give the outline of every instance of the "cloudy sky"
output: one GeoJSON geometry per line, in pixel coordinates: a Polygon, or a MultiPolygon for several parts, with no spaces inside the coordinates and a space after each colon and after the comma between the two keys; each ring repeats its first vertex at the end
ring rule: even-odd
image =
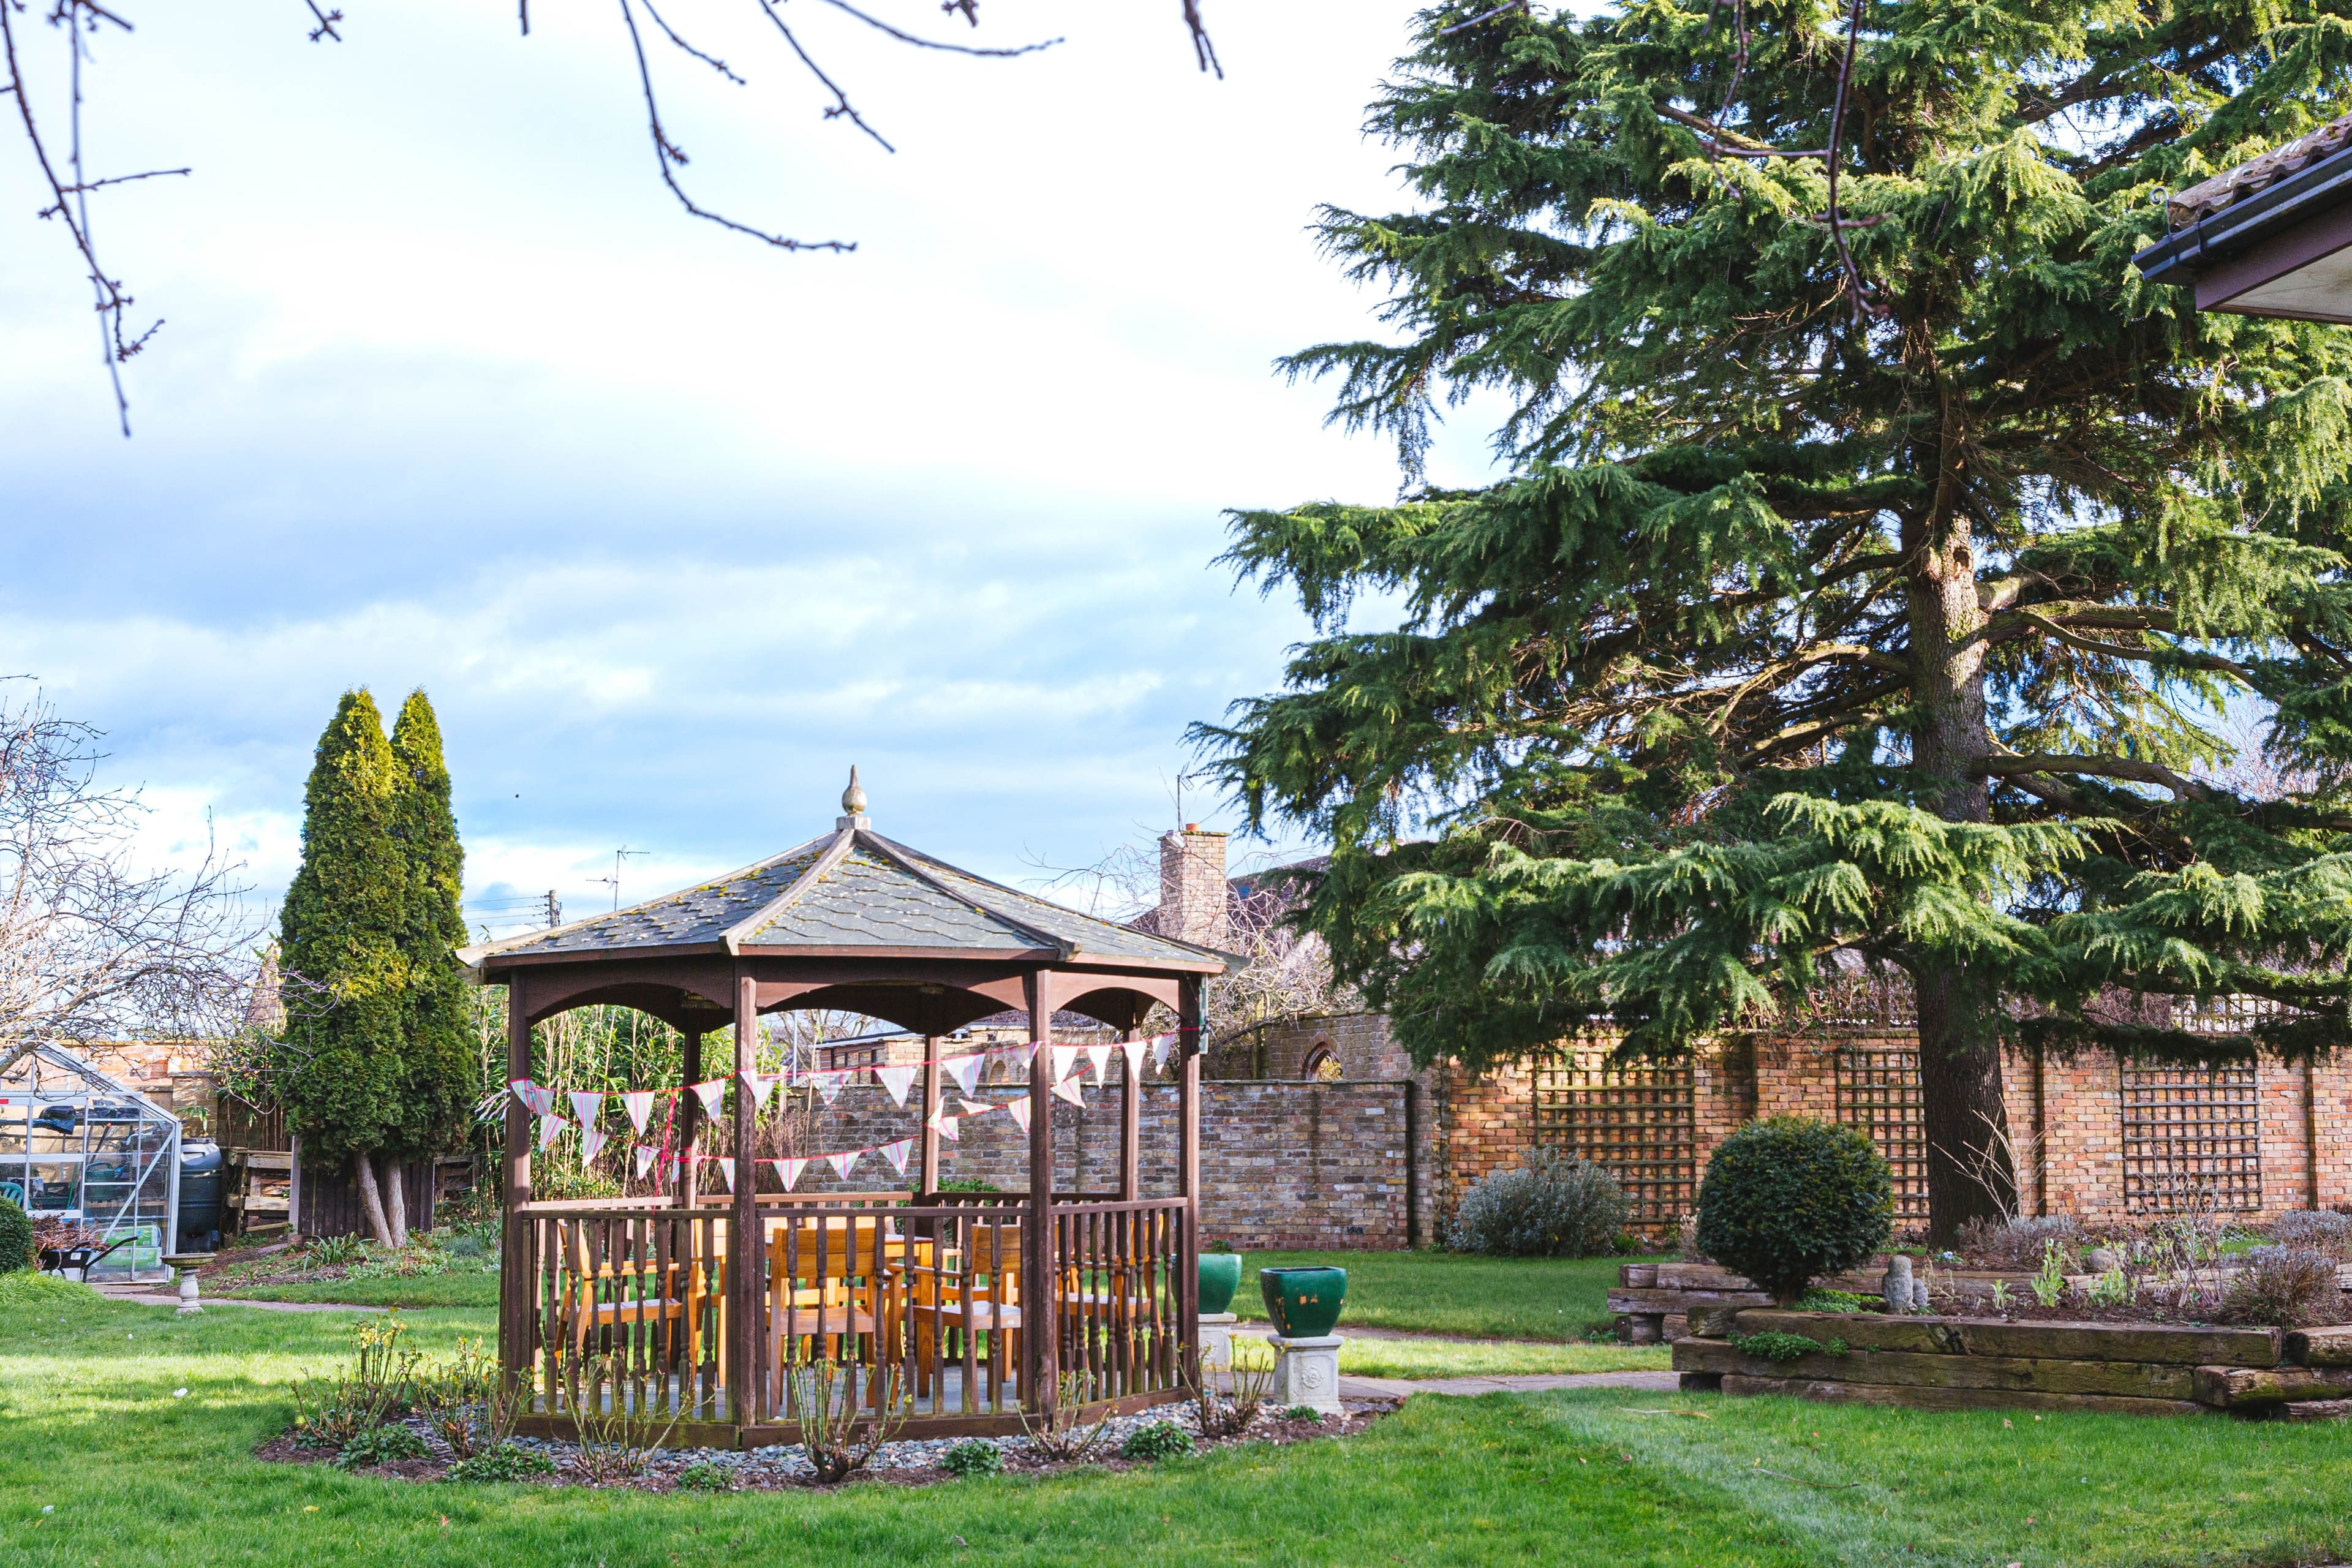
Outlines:
{"type": "MultiPolygon", "coordinates": [[[[989,874],[1024,881],[1171,825],[1185,724],[1272,686],[1301,621],[1216,568],[1222,507],[1392,496],[1393,452],[1321,426],[1328,390],[1284,384],[1269,369],[1278,353],[1377,330],[1367,297],[1318,256],[1307,226],[1318,203],[1393,206],[1395,153],[1360,136],[1361,107],[1407,35],[1399,0],[1208,0],[1225,81],[1196,72],[1173,0],[989,0],[976,36],[926,0],[873,0],[890,18],[939,36],[1067,39],[1042,56],[983,61],[906,50],[814,0],[779,8],[897,153],[821,115],[825,100],[749,0],[669,0],[662,16],[750,85],[656,47],[666,119],[697,197],[803,238],[855,238],[856,254],[786,256],[681,215],[659,184],[617,8],[539,4],[526,40],[509,10],[452,0],[345,0],[344,43],[307,43],[299,6],[240,1],[217,6],[133,5],[137,34],[93,39],[85,113],[91,174],[189,164],[194,174],[104,192],[93,213],[107,265],[166,326],[127,374],[135,438],[117,435],[82,282],[20,144],[0,138],[1,673],[29,672],[62,709],[107,731],[109,779],[147,791],[157,853],[186,852],[209,816],[271,900],[292,870],[309,752],[342,689],[364,683],[388,709],[422,684],[446,728],[474,899],[557,889],[572,914],[608,901],[614,850],[632,847],[622,894],[640,898],[829,828],[847,765],[860,764],[880,829],[989,874]]],[[[1467,420],[1438,453],[1437,479],[1484,473],[1484,431],[1467,420]]],[[[61,90],[65,40],[28,21],[29,68],[61,90]]],[[[1186,816],[1232,822],[1196,794],[1186,816]]]]}

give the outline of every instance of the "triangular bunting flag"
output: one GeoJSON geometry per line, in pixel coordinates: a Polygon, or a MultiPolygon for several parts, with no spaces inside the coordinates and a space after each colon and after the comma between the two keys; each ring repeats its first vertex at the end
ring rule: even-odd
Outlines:
{"type": "Polygon", "coordinates": [[[806,1157],[799,1158],[788,1158],[772,1162],[775,1166],[783,1189],[788,1192],[794,1187],[809,1162],[806,1157]]]}
{"type": "Polygon", "coordinates": [[[989,1053],[1012,1066],[1025,1068],[1034,1056],[1036,1042],[1031,1041],[997,1047],[989,1053]]]}
{"type": "Polygon", "coordinates": [[[1149,1043],[1139,1040],[1135,1040],[1121,1043],[1118,1048],[1124,1053],[1126,1072],[1129,1079],[1139,1079],[1142,1070],[1142,1060],[1149,1043]]]}
{"type": "Polygon", "coordinates": [[[581,1146],[581,1159],[583,1169],[592,1165],[607,1141],[605,1132],[599,1127],[592,1124],[583,1124],[581,1146]]]}
{"type": "Polygon", "coordinates": [[[603,1096],[601,1092],[572,1090],[568,1096],[575,1119],[583,1128],[593,1126],[598,1121],[600,1106],[603,1096]]]}
{"type": "Polygon", "coordinates": [[[1051,1077],[1054,1082],[1058,1084],[1074,1071],[1083,1054],[1083,1047],[1055,1045],[1050,1047],[1051,1077]]]}
{"type": "Polygon", "coordinates": [[[966,1119],[989,1113],[999,1108],[995,1104],[967,1100],[961,1101],[959,1115],[966,1119]]]}
{"type": "Polygon", "coordinates": [[[863,1151],[846,1151],[827,1154],[823,1157],[832,1164],[838,1179],[846,1179],[863,1151]]]}
{"type": "Polygon", "coordinates": [[[953,1078],[964,1094],[969,1097],[973,1092],[985,1053],[973,1053],[955,1058],[943,1059],[941,1065],[953,1078]]]}
{"type": "Polygon", "coordinates": [[[630,1121],[634,1131],[641,1135],[646,1128],[654,1097],[652,1091],[625,1091],[618,1096],[630,1121]]]}
{"type": "Polygon", "coordinates": [[[1165,1068],[1171,1047],[1177,1037],[1172,1034],[1164,1034],[1158,1037],[1151,1042],[1153,1062],[1156,1068],[1165,1068]]]}
{"type": "Polygon", "coordinates": [[[635,1174],[638,1180],[646,1179],[660,1151],[654,1145],[638,1144],[635,1148],[635,1174]]]}
{"type": "Polygon", "coordinates": [[[1032,1107],[1029,1100],[1025,1095],[1006,1103],[1005,1108],[1025,1134],[1031,1124],[1032,1107]]]}
{"type": "Polygon", "coordinates": [[[943,1110],[933,1114],[928,1123],[941,1138],[952,1142],[960,1141],[959,1118],[949,1114],[943,1110]]]}
{"type": "Polygon", "coordinates": [[[1083,1107],[1085,1103],[1082,1088],[1076,1079],[1063,1079],[1053,1085],[1052,1091],[1055,1095],[1070,1102],[1083,1107]]]}
{"type": "Polygon", "coordinates": [[[904,1175],[911,1145],[911,1140],[902,1139],[879,1146],[879,1151],[889,1163],[894,1173],[904,1175]]]}
{"type": "Polygon", "coordinates": [[[730,1157],[716,1157],[710,1161],[719,1167],[722,1179],[730,1192],[733,1191],[735,1161],[730,1157]]]}
{"type": "Polygon", "coordinates": [[[917,1070],[911,1064],[892,1066],[879,1066],[874,1068],[876,1077],[897,1106],[904,1107],[917,1070]]]}
{"type": "Polygon", "coordinates": [[[1107,1065],[1117,1047],[1108,1044],[1088,1045],[1085,1047],[1092,1066],[1095,1084],[1098,1087],[1104,1085],[1107,1065]]]}
{"type": "Polygon", "coordinates": [[[779,1080],[779,1076],[740,1072],[738,1076],[751,1097],[752,1110],[755,1115],[763,1110],[768,1098],[779,1080]]]}
{"type": "Polygon", "coordinates": [[[541,1116],[538,1143],[538,1147],[543,1151],[549,1148],[571,1124],[559,1115],[550,1112],[541,1116]]]}
{"type": "Polygon", "coordinates": [[[545,1116],[552,1110],[554,1103],[554,1091],[527,1079],[511,1081],[510,1087],[528,1110],[535,1116],[545,1116]]]}
{"type": "Polygon", "coordinates": [[[721,1079],[696,1084],[691,1087],[708,1116],[715,1121],[719,1116],[722,1099],[727,1086],[727,1079],[721,1079]]]}
{"type": "Polygon", "coordinates": [[[826,1106],[833,1105],[843,1089],[845,1074],[838,1071],[827,1071],[811,1075],[811,1082],[826,1106]]]}

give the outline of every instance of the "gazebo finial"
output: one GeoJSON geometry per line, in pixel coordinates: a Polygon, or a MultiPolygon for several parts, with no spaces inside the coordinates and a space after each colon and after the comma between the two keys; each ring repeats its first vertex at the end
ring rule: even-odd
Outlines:
{"type": "Polygon", "coordinates": [[[852,764],[849,782],[841,798],[841,805],[845,815],[837,820],[836,826],[842,829],[863,828],[870,826],[870,820],[866,814],[867,797],[859,781],[856,766],[852,764]]]}

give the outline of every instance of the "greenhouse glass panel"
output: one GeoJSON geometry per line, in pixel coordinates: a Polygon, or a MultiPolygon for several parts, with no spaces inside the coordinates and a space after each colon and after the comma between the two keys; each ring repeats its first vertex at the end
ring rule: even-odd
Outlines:
{"type": "Polygon", "coordinates": [[[77,1259],[89,1258],[87,1277],[93,1280],[155,1280],[170,1277],[163,1259],[175,1231],[180,1124],[174,1113],[59,1047],[45,1044],[32,1047],[0,1070],[0,1192],[24,1206],[34,1218],[47,1265],[79,1272],[77,1259]]]}

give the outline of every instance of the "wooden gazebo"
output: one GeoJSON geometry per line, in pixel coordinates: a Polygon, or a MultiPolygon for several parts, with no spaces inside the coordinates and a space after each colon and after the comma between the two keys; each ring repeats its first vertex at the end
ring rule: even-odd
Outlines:
{"type": "Polygon", "coordinates": [[[1108,1414],[1176,1400],[1197,1374],[1198,1064],[1202,983],[1228,968],[1225,954],[1089,918],[958,869],[873,833],[855,776],[833,833],[695,888],[559,928],[478,945],[460,954],[479,983],[508,986],[509,1079],[531,1077],[530,1026],[574,1006],[608,1003],[637,1008],[681,1030],[688,1083],[705,1080],[701,1037],[734,1026],[732,1125],[717,1131],[733,1162],[731,1193],[698,1175],[714,1132],[692,1094],[681,1094],[678,1170],[658,1196],[558,1203],[532,1199],[530,1111],[509,1096],[499,1341],[502,1364],[533,1386],[523,1429],[569,1435],[574,1401],[678,1418],[672,1442],[760,1444],[797,1440],[798,1405],[818,1383],[871,1408],[895,1401],[909,1436],[1013,1432],[1068,1397],[1108,1414]],[[758,1192],[751,1076],[761,1015],[797,1008],[852,1011],[923,1035],[919,1163],[904,1192],[758,1192]],[[1141,1191],[1139,1052],[1127,1054],[1119,1083],[1121,1142],[1116,1191],[1055,1192],[1052,1026],[1057,1010],[1097,1020],[1131,1042],[1155,1004],[1174,1011],[1179,1138],[1173,1193],[1141,1191]],[[938,1187],[942,1038],[978,1017],[1024,1009],[1035,1054],[1027,1076],[1027,1192],[941,1194],[938,1187]]]}

